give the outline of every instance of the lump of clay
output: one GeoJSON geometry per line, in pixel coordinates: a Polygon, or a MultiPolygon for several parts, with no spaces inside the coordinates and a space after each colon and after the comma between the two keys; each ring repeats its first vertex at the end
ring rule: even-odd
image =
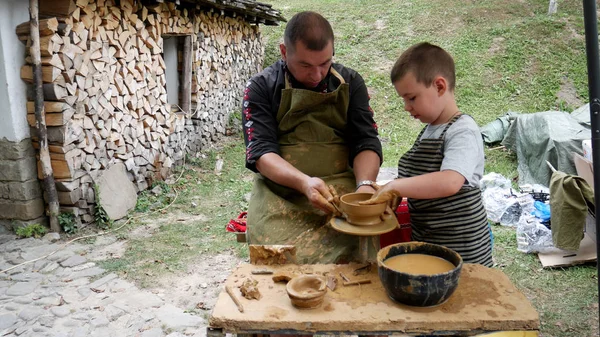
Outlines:
{"type": "Polygon", "coordinates": [[[244,282],[240,287],[240,290],[243,296],[248,299],[255,299],[260,300],[262,296],[258,289],[257,284],[258,286],[258,281],[257,281],[253,279],[247,278],[244,282]]]}

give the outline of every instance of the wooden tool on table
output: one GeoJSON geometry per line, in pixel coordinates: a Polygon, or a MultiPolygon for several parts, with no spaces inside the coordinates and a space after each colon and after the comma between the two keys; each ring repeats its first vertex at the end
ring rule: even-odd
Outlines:
{"type": "Polygon", "coordinates": [[[243,305],[241,303],[237,297],[234,293],[232,288],[230,286],[226,285],[225,287],[226,291],[229,295],[233,301],[237,306],[238,310],[243,313],[244,311],[243,305]]]}

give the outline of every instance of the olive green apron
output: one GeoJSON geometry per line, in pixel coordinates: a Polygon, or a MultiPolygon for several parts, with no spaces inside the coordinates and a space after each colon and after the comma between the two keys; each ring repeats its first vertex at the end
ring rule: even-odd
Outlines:
{"type": "MultiPolygon", "coordinates": [[[[293,89],[287,76],[277,116],[278,128],[278,139],[281,157],[302,172],[312,177],[319,177],[328,185],[333,185],[340,195],[355,191],[355,177],[348,163],[349,151],[342,136],[346,127],[347,113],[349,102],[349,86],[338,72],[331,68],[331,74],[337,77],[342,83],[335,91],[328,93],[321,93],[303,89],[293,89]]],[[[330,217],[312,206],[306,197],[302,193],[278,184],[257,173],[255,179],[247,217],[247,238],[249,244],[288,244],[296,246],[298,262],[308,264],[349,262],[358,250],[358,238],[337,232],[325,224],[330,217]]]]}

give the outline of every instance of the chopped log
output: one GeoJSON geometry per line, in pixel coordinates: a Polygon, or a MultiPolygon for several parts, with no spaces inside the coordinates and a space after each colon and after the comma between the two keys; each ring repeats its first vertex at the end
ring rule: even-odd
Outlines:
{"type": "MultiPolygon", "coordinates": [[[[60,69],[53,66],[41,66],[42,78],[43,83],[52,83],[61,76],[62,72],[60,69]]],[[[25,65],[21,67],[20,75],[23,80],[29,83],[33,83],[33,67],[25,65]]]]}
{"type": "MultiPolygon", "coordinates": [[[[71,179],[74,177],[73,173],[74,171],[70,165],[67,161],[53,160],[51,162],[51,166],[53,170],[54,177],[57,179],[71,179]]],[[[38,178],[43,180],[43,175],[42,170],[41,161],[38,161],[38,178]]],[[[58,202],[58,196],[56,196],[57,200],[58,202]]],[[[54,189],[56,193],[56,189],[54,188],[54,189]]]]}
{"type": "MultiPolygon", "coordinates": [[[[74,144],[72,144],[65,146],[54,144],[50,144],[49,142],[48,148],[49,146],[50,153],[64,154],[76,148],[74,144]]],[[[39,143],[35,137],[32,141],[32,143],[34,148],[39,150],[39,143]]]]}
{"type": "MultiPolygon", "coordinates": [[[[67,124],[70,120],[74,114],[74,110],[70,109],[60,113],[50,113],[46,114],[46,126],[61,126],[67,124]]],[[[27,121],[31,127],[36,127],[36,118],[35,114],[27,114],[27,121]]]]}
{"type": "Polygon", "coordinates": [[[39,11],[40,15],[64,17],[69,16],[74,12],[76,8],[75,3],[71,0],[53,0],[51,1],[45,0],[40,1],[39,11]]]}
{"type": "MultiPolygon", "coordinates": [[[[57,19],[54,17],[51,18],[39,20],[39,32],[40,36],[44,36],[51,35],[57,32],[59,24],[57,19]]],[[[18,25],[16,28],[16,35],[25,35],[28,39],[30,32],[30,22],[28,21],[18,25]]]]}
{"type": "MultiPolygon", "coordinates": [[[[70,106],[62,102],[51,102],[48,101],[44,102],[44,111],[48,113],[52,113],[61,112],[70,108],[70,106]]],[[[36,112],[35,111],[35,102],[31,101],[27,101],[27,113],[31,114],[36,112]]]]}
{"type": "Polygon", "coordinates": [[[75,205],[82,197],[82,193],[81,189],[77,188],[72,191],[62,192],[64,191],[58,192],[58,198],[61,205],[75,205]]]}
{"type": "Polygon", "coordinates": [[[47,101],[63,101],[67,96],[67,89],[57,84],[52,84],[46,83],[44,84],[43,85],[43,95],[47,101]]]}

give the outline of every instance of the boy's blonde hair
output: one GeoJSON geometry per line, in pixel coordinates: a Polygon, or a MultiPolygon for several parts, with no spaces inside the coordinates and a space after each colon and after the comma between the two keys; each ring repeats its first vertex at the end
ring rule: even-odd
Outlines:
{"type": "Polygon", "coordinates": [[[417,82],[429,87],[433,82],[436,76],[442,76],[447,80],[449,89],[454,92],[455,84],[455,65],[453,59],[445,50],[440,47],[427,42],[423,42],[412,46],[401,54],[399,58],[395,63],[392,69],[390,77],[392,84],[402,79],[407,73],[412,72],[416,78],[417,82]]]}

